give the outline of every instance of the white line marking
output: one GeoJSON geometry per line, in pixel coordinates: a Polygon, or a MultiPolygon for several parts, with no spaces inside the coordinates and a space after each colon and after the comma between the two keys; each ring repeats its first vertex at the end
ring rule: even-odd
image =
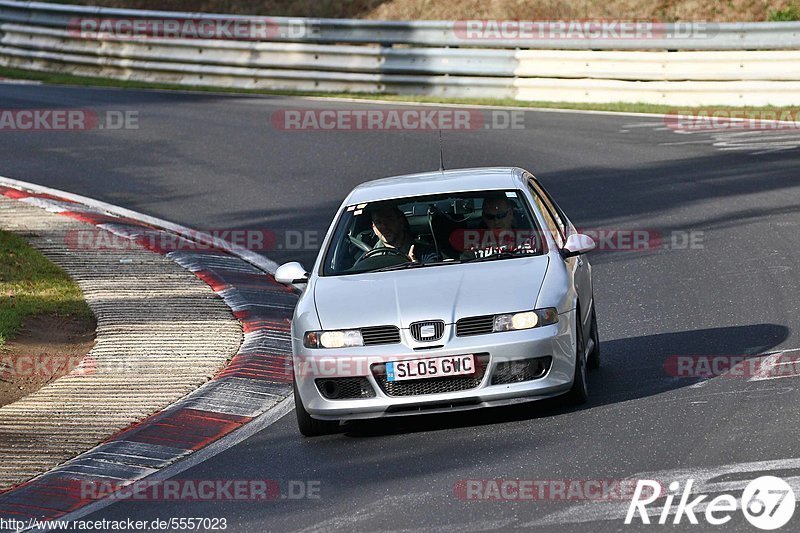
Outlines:
{"type": "Polygon", "coordinates": [[[35,86],[39,86],[43,84],[41,81],[35,80],[30,80],[7,78],[0,78],[0,84],[5,85],[14,85],[35,86]]]}
{"type": "Polygon", "coordinates": [[[521,106],[490,105],[459,103],[449,103],[399,101],[338,97],[300,96],[295,98],[299,100],[318,101],[329,101],[347,103],[366,103],[391,106],[395,105],[429,107],[449,107],[483,109],[512,110],[552,113],[567,113],[597,115],[635,117],[664,118],[665,114],[591,110],[556,108],[548,108],[521,106]]]}
{"type": "Polygon", "coordinates": [[[214,244],[245,261],[273,275],[278,266],[274,261],[240,246],[215,238],[210,235],[167,221],[124,208],[72,193],[51,188],[28,182],[0,176],[0,185],[42,194],[49,194],[78,202],[105,212],[134,220],[172,232],[203,244],[214,244]]]}
{"type": "MultiPolygon", "coordinates": [[[[395,101],[366,98],[329,97],[321,96],[302,96],[286,94],[235,92],[228,92],[208,90],[109,87],[88,85],[77,85],[66,83],[48,83],[49,86],[64,87],[84,90],[88,89],[112,91],[146,92],[166,94],[205,95],[221,96],[230,98],[243,97],[265,100],[274,99],[300,100],[345,103],[359,103],[395,106],[444,107],[473,108],[478,109],[516,110],[551,113],[562,113],[637,117],[663,118],[664,114],[610,111],[518,106],[488,105],[461,103],[443,103],[429,102],[395,101]]],[[[36,85],[43,85],[41,81],[36,85]]]]}

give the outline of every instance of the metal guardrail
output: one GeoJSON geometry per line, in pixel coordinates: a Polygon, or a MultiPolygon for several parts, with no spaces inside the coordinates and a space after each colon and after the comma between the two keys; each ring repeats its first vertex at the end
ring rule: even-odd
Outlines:
{"type": "Polygon", "coordinates": [[[765,24],[761,23],[717,25],[723,30],[714,37],[720,50],[704,51],[695,37],[693,51],[631,51],[623,48],[657,48],[658,39],[630,42],[623,39],[599,44],[623,50],[583,50],[587,40],[550,43],[547,50],[537,49],[546,42],[534,39],[524,50],[513,46],[515,41],[479,42],[481,47],[453,46],[456,22],[400,22],[236,17],[223,15],[127,10],[0,0],[0,65],[49,72],[185,85],[284,90],[389,93],[463,97],[481,97],[582,102],[641,102],[674,105],[800,105],[800,23],[765,24]],[[80,31],[80,20],[217,21],[222,19],[248,23],[268,21],[270,31],[267,39],[194,39],[111,35],[80,31]],[[732,50],[738,38],[739,46],[774,47],[781,50],[732,50]]]}
{"type": "Polygon", "coordinates": [[[125,60],[158,61],[199,65],[320,71],[346,71],[354,73],[467,76],[615,79],[619,80],[662,81],[700,80],[704,81],[769,80],[800,80],[800,51],[690,52],[582,51],[500,50],[448,48],[394,48],[342,45],[329,45],[213,40],[116,38],[109,40],[81,37],[63,29],[35,27],[1,23],[0,45],[15,48],[125,60]]]}
{"type": "Polygon", "coordinates": [[[571,28],[566,21],[537,21],[534,28],[514,26],[514,21],[486,21],[481,37],[472,38],[468,34],[468,21],[396,21],[233,16],[202,13],[183,13],[160,11],[148,11],[0,0],[0,22],[66,28],[80,17],[188,20],[217,20],[221,18],[244,21],[259,19],[268,19],[276,30],[269,40],[285,42],[329,43],[434,46],[448,46],[513,49],[584,50],[769,50],[800,49],[800,22],[705,23],[674,23],[642,22],[650,35],[642,39],[612,38],[603,37],[569,38],[581,28],[571,28]],[[528,34],[530,29],[534,35],[514,38],[505,34],[528,34]],[[503,30],[503,22],[511,25],[503,30]],[[304,28],[310,31],[291,31],[304,28]],[[558,37],[548,38],[554,32],[558,37]]]}

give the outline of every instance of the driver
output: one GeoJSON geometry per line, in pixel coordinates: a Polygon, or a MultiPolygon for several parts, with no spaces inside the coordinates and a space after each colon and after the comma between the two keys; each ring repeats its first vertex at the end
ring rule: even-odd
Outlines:
{"type": "Polygon", "coordinates": [[[373,249],[386,248],[395,248],[401,251],[414,262],[431,262],[439,260],[439,255],[434,248],[423,243],[414,243],[414,239],[408,220],[399,208],[395,206],[386,205],[378,207],[371,212],[372,230],[379,239],[373,249]]]}

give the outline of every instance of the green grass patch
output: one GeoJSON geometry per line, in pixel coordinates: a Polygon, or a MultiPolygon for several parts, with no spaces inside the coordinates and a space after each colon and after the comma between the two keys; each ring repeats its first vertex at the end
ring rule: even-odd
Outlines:
{"type": "Polygon", "coordinates": [[[775,22],[800,21],[800,4],[792,4],[780,9],[768,11],[767,20],[771,22],[775,22]]]}
{"type": "Polygon", "coordinates": [[[84,300],[81,290],[73,280],[61,269],[28,244],[24,238],[12,233],[0,231],[0,348],[19,330],[26,318],[43,314],[92,318],[92,312],[84,300]]]}
{"type": "MultiPolygon", "coordinates": [[[[297,96],[326,97],[377,100],[404,103],[435,103],[469,105],[503,106],[556,109],[589,110],[615,112],[663,114],[676,111],[677,107],[639,103],[606,103],[602,104],[538,101],[520,101],[512,99],[480,98],[455,98],[363,93],[341,93],[231,89],[213,87],[195,86],[191,87],[173,84],[165,84],[76,76],[65,74],[52,74],[0,67],[0,77],[13,79],[34,80],[49,84],[85,86],[206,92],[238,94],[257,94],[279,96],[297,96]]],[[[722,103],[716,106],[692,107],[680,106],[681,111],[738,107],[722,103]]],[[[772,110],[781,109],[771,106],[741,108],[752,110],[772,110]]]]}

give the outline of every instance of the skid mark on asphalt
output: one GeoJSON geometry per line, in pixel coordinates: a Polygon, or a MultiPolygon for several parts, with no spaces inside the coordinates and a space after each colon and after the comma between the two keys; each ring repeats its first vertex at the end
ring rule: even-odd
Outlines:
{"type": "MultiPolygon", "coordinates": [[[[707,499],[694,507],[696,515],[704,512],[708,502],[716,495],[722,493],[735,494],[742,491],[751,480],[766,475],[774,475],[785,480],[797,494],[800,489],[800,475],[786,475],[800,468],[800,458],[784,459],[730,464],[709,468],[691,468],[637,473],[626,479],[635,487],[636,481],[646,479],[658,481],[665,487],[674,481],[678,481],[682,489],[690,478],[694,480],[691,499],[702,494],[709,495],[707,499]]],[[[522,525],[525,527],[544,526],[558,526],[599,521],[624,520],[630,504],[630,499],[610,501],[586,501],[570,506],[566,509],[552,513],[522,525]]],[[[657,522],[665,502],[663,497],[648,506],[648,515],[657,522]]],[[[673,516],[677,506],[673,503],[668,516],[673,516]]],[[[632,525],[641,523],[637,513],[632,525]]],[[[662,496],[666,496],[666,491],[662,491],[662,496]]],[[[737,512],[740,503],[737,501],[737,512]]]]}
{"type": "Polygon", "coordinates": [[[671,398],[659,400],[666,403],[669,402],[678,402],[683,403],[687,401],[696,401],[734,395],[744,395],[753,398],[771,398],[777,395],[788,394],[796,389],[793,387],[785,387],[773,388],[749,389],[735,390],[719,392],[699,394],[695,396],[671,398]]]}
{"type": "Polygon", "coordinates": [[[740,128],[704,129],[692,130],[678,130],[668,127],[664,121],[649,122],[623,125],[620,133],[627,133],[636,128],[646,128],[655,131],[666,131],[685,136],[684,140],[679,141],[659,143],[660,146],[676,146],[692,144],[710,145],[721,151],[735,151],[748,153],[755,155],[794,149],[800,147],[800,130],[796,128],[792,129],[766,129],[744,130],[740,128]]]}
{"type": "Polygon", "coordinates": [[[433,527],[427,526],[416,528],[396,529],[388,530],[397,533],[450,533],[454,531],[465,532],[501,531],[505,528],[511,528],[514,524],[514,520],[508,519],[504,520],[487,520],[473,521],[465,523],[450,523],[444,526],[433,527]]]}
{"type": "Polygon", "coordinates": [[[750,382],[780,379],[794,377],[800,377],[800,355],[788,356],[786,354],[792,352],[800,352],[800,349],[791,349],[772,353],[762,360],[758,370],[748,381],[750,382]]]}
{"type": "Polygon", "coordinates": [[[344,513],[340,516],[329,519],[300,530],[304,533],[319,533],[337,530],[349,530],[365,523],[372,523],[383,514],[389,516],[393,515],[392,511],[412,509],[416,506],[423,506],[432,499],[432,494],[428,492],[418,492],[399,495],[388,495],[370,504],[351,513],[344,513]]]}

